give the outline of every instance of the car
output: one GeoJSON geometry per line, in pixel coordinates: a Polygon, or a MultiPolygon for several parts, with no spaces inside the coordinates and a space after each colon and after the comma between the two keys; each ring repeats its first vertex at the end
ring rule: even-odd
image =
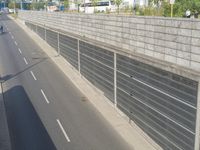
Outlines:
{"type": "Polygon", "coordinates": [[[9,13],[14,13],[14,9],[9,9],[9,13]]]}

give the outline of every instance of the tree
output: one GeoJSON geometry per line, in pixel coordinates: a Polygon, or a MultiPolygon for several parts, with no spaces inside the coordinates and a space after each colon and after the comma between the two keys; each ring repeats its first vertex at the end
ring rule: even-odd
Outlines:
{"type": "Polygon", "coordinates": [[[11,1],[8,3],[8,7],[11,9],[19,8],[18,9],[20,8],[20,4],[15,2],[16,1],[11,1]]]}
{"type": "Polygon", "coordinates": [[[9,2],[8,4],[8,8],[13,9],[14,9],[14,2],[9,2]]]}
{"type": "Polygon", "coordinates": [[[39,10],[44,9],[44,7],[45,3],[43,2],[35,2],[31,4],[30,8],[35,10],[39,10]]]}
{"type": "Polygon", "coordinates": [[[95,7],[97,6],[97,4],[98,0],[92,0],[92,5],[94,8],[94,14],[96,11],[95,7]]]}
{"type": "Polygon", "coordinates": [[[115,0],[115,4],[117,5],[117,12],[119,15],[119,7],[122,2],[122,0],[115,0]]]}
{"type": "Polygon", "coordinates": [[[69,0],[64,0],[64,9],[67,10],[69,9],[69,0]]]}
{"type": "MultiPolygon", "coordinates": [[[[183,17],[185,16],[185,12],[189,9],[190,10],[192,15],[197,14],[195,13],[200,13],[200,0],[176,0],[174,4],[173,10],[174,12],[174,16],[177,17],[183,17]]],[[[164,16],[170,16],[170,4],[167,2],[165,2],[163,6],[164,10],[164,16]]]]}

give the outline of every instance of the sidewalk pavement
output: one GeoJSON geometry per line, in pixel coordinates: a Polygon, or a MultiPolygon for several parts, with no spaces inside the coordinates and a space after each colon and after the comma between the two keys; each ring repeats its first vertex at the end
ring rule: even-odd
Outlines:
{"type": "Polygon", "coordinates": [[[133,150],[159,150],[163,149],[161,148],[152,140],[139,128],[131,121],[131,123],[130,123],[128,118],[119,110],[115,108],[113,104],[111,104],[109,100],[104,96],[102,92],[101,92],[91,84],[82,76],[81,76],[79,72],[70,65],[62,56],[58,56],[58,53],[43,40],[35,33],[31,31],[28,27],[26,27],[23,21],[18,19],[14,20],[33,40],[34,42],[38,44],[41,48],[52,60],[62,71],[74,84],[88,99],[93,105],[103,116],[110,124],[123,139],[132,147],[133,147],[133,150]]]}

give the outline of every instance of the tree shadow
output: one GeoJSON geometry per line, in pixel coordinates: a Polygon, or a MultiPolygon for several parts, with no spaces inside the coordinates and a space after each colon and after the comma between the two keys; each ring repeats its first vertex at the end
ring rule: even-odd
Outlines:
{"type": "Polygon", "coordinates": [[[22,86],[16,86],[8,90],[3,94],[7,117],[8,125],[12,147],[13,150],[56,150],[56,148],[46,129],[45,128],[31,102],[27,94],[22,86]]]}

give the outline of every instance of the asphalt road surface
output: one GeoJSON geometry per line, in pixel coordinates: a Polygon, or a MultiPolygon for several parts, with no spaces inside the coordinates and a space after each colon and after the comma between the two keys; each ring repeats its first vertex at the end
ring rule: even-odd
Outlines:
{"type": "Polygon", "coordinates": [[[95,109],[89,101],[85,100],[83,95],[79,91],[71,82],[56,66],[38,46],[26,34],[15,22],[9,19],[5,14],[0,17],[0,24],[3,24],[5,33],[0,35],[0,75],[2,80],[4,80],[3,86],[5,103],[12,146],[13,150],[84,150],[128,150],[130,149],[126,142],[116,133],[109,124],[95,109]]]}

